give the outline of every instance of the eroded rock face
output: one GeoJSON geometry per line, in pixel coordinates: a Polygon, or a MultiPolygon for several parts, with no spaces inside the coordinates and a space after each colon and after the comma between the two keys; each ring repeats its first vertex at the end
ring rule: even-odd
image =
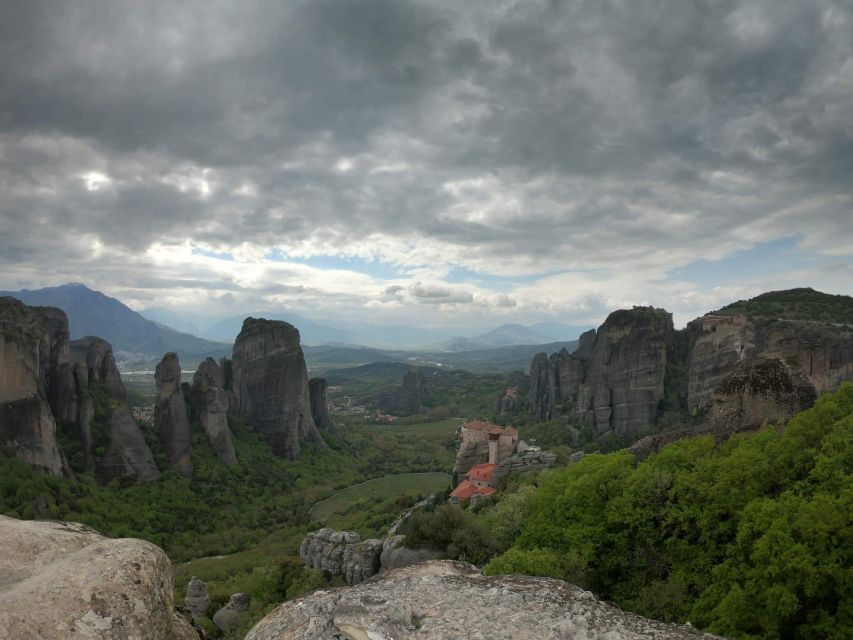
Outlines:
{"type": "Polygon", "coordinates": [[[199,365],[193,379],[194,394],[199,404],[198,409],[199,420],[205,430],[211,445],[221,462],[228,465],[232,465],[238,463],[227,418],[227,414],[230,404],[232,394],[224,389],[224,377],[218,364],[212,358],[208,358],[199,365]]]}
{"type": "Polygon", "coordinates": [[[248,610],[250,599],[247,594],[239,593],[231,594],[229,601],[213,615],[212,619],[218,628],[224,632],[228,632],[237,628],[240,623],[240,615],[248,610]]]}
{"type": "Polygon", "coordinates": [[[538,419],[544,420],[558,417],[559,410],[575,414],[599,435],[611,432],[622,434],[635,433],[654,421],[659,401],[663,396],[668,344],[673,330],[672,317],[665,310],[648,307],[612,312],[598,331],[587,332],[580,337],[578,350],[571,354],[564,349],[548,358],[544,353],[537,354],[531,365],[529,400],[538,419]]]}
{"type": "Polygon", "coordinates": [[[14,298],[0,298],[0,449],[6,454],[57,474],[69,471],[56,439],[56,424],[49,399],[53,398],[54,402],[63,413],[74,414],[73,377],[70,362],[67,322],[63,313],[57,309],[28,307],[14,298]],[[72,398],[68,396],[70,386],[72,398]]]}
{"type": "Polygon", "coordinates": [[[358,584],[376,574],[380,567],[380,556],[382,552],[382,541],[377,539],[362,540],[356,532],[338,531],[328,528],[324,528],[307,534],[300,547],[300,557],[305,565],[315,569],[325,571],[334,576],[343,576],[349,584],[358,584]]]}
{"type": "Polygon", "coordinates": [[[135,638],[142,640],[199,640],[186,620],[175,613],[172,605],[171,566],[164,552],[151,543],[132,539],[107,539],[87,527],[74,523],[39,521],[21,521],[0,515],[0,538],[3,542],[3,552],[0,556],[0,640],[39,638],[43,640],[65,640],[69,638],[120,640],[135,638]]]}
{"type": "Polygon", "coordinates": [[[159,472],[145,438],[127,406],[119,403],[108,410],[105,421],[109,442],[104,456],[95,458],[95,472],[100,481],[106,483],[117,477],[134,475],[141,481],[153,481],[159,477],[159,472]]]}
{"type": "Polygon", "coordinates": [[[308,383],[312,418],[315,424],[318,428],[330,431],[334,431],[335,427],[330,415],[328,407],[327,391],[328,385],[326,379],[322,378],[311,378],[308,383]]]}
{"type": "Polygon", "coordinates": [[[301,441],[310,441],[321,446],[325,444],[313,421],[309,396],[307,372],[298,330],[287,322],[247,318],[235,342],[233,352],[233,388],[238,406],[249,418],[254,428],[264,435],[277,455],[296,460],[301,450],[301,441]]]}
{"type": "Polygon", "coordinates": [[[709,420],[713,428],[736,431],[745,428],[761,426],[765,422],[783,424],[796,414],[811,407],[817,397],[816,389],[802,370],[788,365],[778,357],[741,364],[719,384],[715,393],[709,420]]]}
{"type": "Polygon", "coordinates": [[[190,455],[191,451],[190,430],[186,407],[181,386],[181,370],[177,354],[171,352],[166,354],[156,368],[155,375],[157,390],[155,405],[155,428],[161,443],[168,457],[170,465],[183,475],[188,477],[192,475],[193,467],[190,455]]]}
{"type": "Polygon", "coordinates": [[[185,606],[190,612],[194,619],[202,617],[206,615],[211,603],[209,595],[207,583],[193,575],[187,587],[187,593],[185,599],[185,606]]]}
{"type": "Polygon", "coordinates": [[[430,560],[442,559],[443,555],[440,551],[429,549],[410,549],[404,546],[405,535],[391,535],[383,540],[382,549],[380,557],[380,569],[379,573],[383,573],[387,571],[417,564],[430,560]]]}
{"type": "Polygon", "coordinates": [[[445,640],[474,637],[498,640],[577,638],[589,640],[689,640],[714,637],[687,626],[667,624],[649,620],[599,601],[590,593],[567,583],[549,578],[518,576],[484,576],[472,565],[449,561],[432,561],[388,572],[356,587],[322,591],[284,603],[259,622],[246,636],[246,640],[318,640],[343,636],[360,639],[391,638],[398,640],[445,640]]]}
{"type": "Polygon", "coordinates": [[[557,454],[549,451],[545,451],[534,449],[530,449],[525,451],[521,451],[499,463],[494,473],[495,480],[500,480],[506,477],[511,473],[525,473],[542,470],[553,466],[556,462],[557,454]]]}
{"type": "Polygon", "coordinates": [[[772,358],[779,358],[792,367],[802,371],[818,393],[838,387],[843,380],[853,379],[853,331],[843,326],[804,321],[755,319],[742,316],[725,316],[707,315],[690,323],[687,329],[691,337],[691,348],[688,379],[688,407],[693,414],[713,406],[714,395],[724,379],[745,363],[772,358]]]}

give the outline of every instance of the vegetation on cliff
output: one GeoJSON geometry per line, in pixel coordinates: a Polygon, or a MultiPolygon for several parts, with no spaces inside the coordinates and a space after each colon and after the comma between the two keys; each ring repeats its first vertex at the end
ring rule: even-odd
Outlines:
{"type": "Polygon", "coordinates": [[[810,288],[797,288],[788,290],[767,292],[748,300],[741,300],[727,305],[712,313],[712,315],[743,315],[753,317],[764,317],[778,319],[817,321],[830,323],[853,324],[853,297],[844,295],[835,295],[823,293],[810,288]]]}
{"type": "Polygon", "coordinates": [[[848,638],[853,630],[853,522],[853,384],[846,383],[838,392],[824,395],[813,408],[796,416],[781,433],[771,426],[753,436],[735,436],[718,447],[709,436],[678,441],[638,465],[627,452],[588,456],[577,465],[548,474],[524,507],[529,513],[511,548],[489,562],[487,573],[528,573],[562,578],[586,587],[628,609],[656,619],[690,621],[712,631],[736,638],[848,638]]]}

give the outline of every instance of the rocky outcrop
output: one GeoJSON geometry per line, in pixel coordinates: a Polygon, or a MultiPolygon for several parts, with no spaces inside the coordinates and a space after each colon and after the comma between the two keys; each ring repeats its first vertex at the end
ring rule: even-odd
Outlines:
{"type": "Polygon", "coordinates": [[[520,445],[524,444],[519,442],[519,451],[514,455],[499,463],[494,472],[494,477],[496,481],[500,481],[512,473],[522,474],[541,470],[552,467],[556,462],[557,454],[549,451],[544,451],[537,448],[524,448],[520,445]]]}
{"type": "Polygon", "coordinates": [[[382,541],[377,539],[362,540],[357,533],[346,531],[338,531],[328,528],[323,528],[307,534],[300,547],[300,557],[306,566],[327,572],[333,576],[343,576],[349,585],[358,584],[379,572],[382,541]]]}
{"type": "Polygon", "coordinates": [[[87,527],[75,523],[40,521],[20,521],[0,515],[0,538],[3,542],[3,552],[0,556],[0,640],[35,638],[43,640],[64,640],[68,638],[119,640],[134,638],[141,640],[198,640],[198,636],[184,619],[173,610],[171,566],[164,552],[151,543],[132,539],[107,539],[87,527]]]}
{"type": "Polygon", "coordinates": [[[159,477],[159,472],[144,436],[127,406],[121,403],[108,408],[105,418],[105,426],[108,442],[104,455],[95,455],[95,473],[100,482],[107,483],[113,479],[124,476],[133,476],[142,481],[153,481],[159,477]]]}
{"type": "Polygon", "coordinates": [[[473,565],[449,561],[432,561],[392,571],[356,587],[321,591],[282,604],[263,619],[246,635],[246,640],[316,640],[339,637],[363,640],[369,638],[393,638],[397,640],[430,640],[473,637],[497,640],[516,640],[520,638],[583,638],[587,640],[695,640],[712,637],[688,626],[660,623],[622,610],[596,599],[591,593],[564,582],[548,578],[520,576],[483,576],[473,565]]]}
{"type": "Polygon", "coordinates": [[[501,414],[511,412],[517,409],[521,404],[521,396],[518,387],[508,387],[505,391],[502,397],[498,400],[496,408],[497,412],[501,414]]]}
{"type": "Polygon", "coordinates": [[[187,587],[187,593],[185,599],[185,606],[194,620],[201,617],[206,616],[211,604],[207,583],[193,575],[187,587]]]}
{"type": "Polygon", "coordinates": [[[706,435],[714,436],[716,442],[722,442],[735,433],[754,430],[768,424],[783,425],[796,414],[811,407],[817,396],[817,392],[803,371],[789,365],[777,358],[739,363],[734,371],[719,382],[707,419],[695,427],[670,431],[641,438],[628,449],[640,461],[659,451],[672,442],[685,438],[706,435]]]}
{"type": "Polygon", "coordinates": [[[328,406],[327,391],[328,385],[326,379],[322,378],[313,378],[308,381],[311,412],[315,425],[319,428],[329,431],[334,431],[335,427],[330,415],[328,406]]]}
{"type": "Polygon", "coordinates": [[[440,551],[429,549],[411,549],[404,546],[405,535],[391,535],[383,540],[382,549],[380,557],[380,568],[379,573],[383,573],[387,571],[417,564],[430,560],[435,560],[446,556],[440,551]]]}
{"type": "Polygon", "coordinates": [[[420,413],[425,410],[425,403],[429,402],[433,394],[433,388],[431,382],[423,370],[418,368],[410,368],[404,375],[400,385],[397,389],[379,394],[373,400],[376,406],[382,411],[397,415],[411,415],[420,413]]]}
{"type": "Polygon", "coordinates": [[[691,345],[688,376],[687,403],[691,413],[696,414],[710,407],[713,403],[715,393],[723,380],[743,364],[770,358],[778,358],[803,372],[818,393],[839,387],[842,381],[853,379],[853,330],[846,326],[825,323],[709,314],[690,323],[687,328],[691,345]]]}
{"type": "Polygon", "coordinates": [[[456,458],[452,473],[459,475],[464,474],[475,465],[488,462],[489,458],[489,445],[487,441],[482,442],[462,442],[457,451],[456,458]]]}
{"type": "Polygon", "coordinates": [[[233,388],[238,406],[249,418],[254,428],[266,438],[277,455],[291,459],[299,457],[302,442],[309,441],[321,446],[325,444],[312,419],[306,367],[298,330],[287,322],[247,318],[233,347],[233,388]]]}
{"type": "Polygon", "coordinates": [[[730,430],[759,426],[766,422],[782,424],[798,413],[812,406],[817,397],[816,389],[802,370],[788,365],[781,359],[771,358],[741,364],[717,386],[709,419],[712,426],[719,429],[730,430]]]}
{"type": "Polygon", "coordinates": [[[199,420],[207,435],[213,449],[220,461],[227,465],[237,464],[237,459],[227,417],[232,394],[224,389],[224,377],[220,367],[213,358],[208,358],[199,365],[193,377],[193,396],[196,402],[199,420]]]}
{"type": "Polygon", "coordinates": [[[94,381],[105,388],[110,397],[118,401],[124,401],[126,397],[126,391],[114,357],[112,345],[101,338],[90,336],[71,342],[71,349],[75,366],[85,367],[89,381],[94,381]]]}
{"type": "Polygon", "coordinates": [[[168,458],[170,466],[186,477],[191,477],[193,470],[191,458],[191,443],[189,422],[181,385],[181,370],[177,354],[170,352],[165,355],[156,368],[155,377],[157,391],[155,403],[155,429],[168,458]]]}
{"type": "Polygon", "coordinates": [[[587,332],[581,336],[578,349],[572,355],[564,349],[548,358],[544,353],[537,354],[531,365],[529,400],[538,419],[544,420],[557,417],[561,411],[574,414],[598,435],[610,433],[634,434],[655,420],[658,404],[663,397],[668,344],[673,330],[671,313],[650,307],[636,307],[631,310],[622,310],[611,313],[597,332],[587,332]]]}
{"type": "Polygon", "coordinates": [[[234,630],[241,624],[240,615],[248,611],[250,599],[247,594],[239,593],[231,594],[229,601],[213,615],[212,620],[217,627],[222,631],[226,633],[234,630]]]}
{"type": "Polygon", "coordinates": [[[53,409],[70,416],[74,415],[73,376],[70,361],[67,320],[59,309],[28,307],[14,298],[0,298],[0,452],[56,474],[68,473],[68,467],[56,441],[56,424],[53,409]]]}
{"type": "MultiPolygon", "coordinates": [[[[815,321],[764,316],[726,315],[724,310],[698,318],[681,331],[673,331],[669,314],[660,309],[638,308],[612,313],[598,331],[582,335],[575,353],[538,354],[531,363],[529,400],[538,419],[543,420],[569,414],[599,436],[613,433],[631,436],[655,424],[658,416],[676,406],[676,413],[693,416],[694,433],[712,411],[722,412],[721,397],[730,393],[724,386],[726,380],[757,380],[762,371],[771,378],[778,373],[804,392],[798,370],[817,394],[838,387],[842,381],[853,379],[853,328],[842,322],[815,321]],[[774,365],[761,364],[759,370],[749,371],[751,367],[774,360],[787,366],[787,372],[774,365]]],[[[727,410],[738,424],[729,425],[734,429],[746,428],[761,416],[768,418],[788,413],[773,414],[781,399],[748,391],[729,398],[727,410]]],[[[789,303],[779,302],[778,313],[785,316],[784,304],[797,305],[798,291],[774,294],[780,301],[789,293],[793,296],[789,303]]],[[[808,309],[800,309],[801,315],[808,316],[808,309]]],[[[721,418],[716,416],[717,429],[721,418]]]]}

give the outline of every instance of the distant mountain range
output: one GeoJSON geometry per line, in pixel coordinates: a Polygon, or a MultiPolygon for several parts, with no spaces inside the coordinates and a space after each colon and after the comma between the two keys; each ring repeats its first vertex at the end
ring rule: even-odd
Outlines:
{"type": "Polygon", "coordinates": [[[181,332],[143,317],[119,301],[78,283],[71,283],[65,285],[34,290],[0,291],[0,296],[14,297],[31,306],[51,306],[61,308],[68,316],[71,338],[76,339],[88,336],[99,336],[110,342],[115,350],[162,356],[165,352],[174,351],[181,356],[195,359],[209,355],[217,357],[231,353],[231,348],[229,344],[202,339],[190,334],[181,332]]]}
{"type": "Polygon", "coordinates": [[[315,322],[297,313],[262,311],[249,312],[243,315],[211,320],[200,314],[180,314],[164,308],[151,307],[140,314],[119,301],[78,282],[35,290],[0,291],[0,296],[11,296],[29,305],[58,307],[67,313],[72,340],[93,334],[108,340],[116,350],[158,358],[167,352],[174,351],[191,364],[209,355],[217,358],[231,353],[231,345],[241,329],[244,318],[250,316],[290,322],[299,329],[308,366],[315,372],[375,362],[398,362],[416,365],[435,365],[477,371],[504,371],[526,367],[533,355],[540,351],[560,350],[564,345],[572,349],[575,342],[565,340],[579,335],[587,327],[574,327],[557,323],[541,323],[533,328],[518,324],[505,324],[491,331],[469,337],[459,336],[415,350],[381,349],[359,346],[358,340],[381,336],[393,343],[404,342],[411,346],[448,335],[447,330],[397,326],[366,325],[340,329],[315,322]],[[188,332],[189,328],[201,332],[204,338],[188,332]],[[172,328],[171,323],[181,327],[183,332],[172,328]]]}

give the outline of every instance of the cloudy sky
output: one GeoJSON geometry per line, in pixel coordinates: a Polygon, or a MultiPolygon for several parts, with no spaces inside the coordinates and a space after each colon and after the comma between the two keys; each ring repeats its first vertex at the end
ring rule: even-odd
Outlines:
{"type": "Polygon", "coordinates": [[[166,3],[106,0],[0,4],[0,289],[34,288],[79,280],[139,308],[161,307],[214,315],[235,315],[247,310],[288,308],[331,324],[354,320],[425,325],[481,326],[547,320],[596,325],[613,308],[650,303],[674,311],[677,325],[734,299],[797,285],[849,295],[853,281],[853,4],[850,0],[754,1],[701,0],[475,1],[336,0],[166,3]]]}

